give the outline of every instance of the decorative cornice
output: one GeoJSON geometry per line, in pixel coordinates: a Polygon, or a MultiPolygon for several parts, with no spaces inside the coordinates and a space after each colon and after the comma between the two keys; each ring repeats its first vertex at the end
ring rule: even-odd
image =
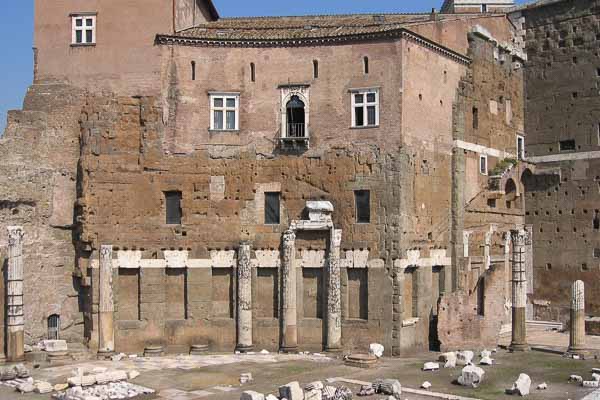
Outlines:
{"type": "Polygon", "coordinates": [[[258,48],[275,47],[294,47],[341,44],[351,42],[364,42],[376,40],[386,40],[402,38],[409,40],[461,64],[470,65],[471,59],[463,55],[437,43],[404,28],[398,29],[380,32],[324,37],[289,39],[227,39],[205,38],[195,38],[172,35],[158,34],[155,39],[155,44],[160,45],[172,45],[206,47],[258,48]]]}

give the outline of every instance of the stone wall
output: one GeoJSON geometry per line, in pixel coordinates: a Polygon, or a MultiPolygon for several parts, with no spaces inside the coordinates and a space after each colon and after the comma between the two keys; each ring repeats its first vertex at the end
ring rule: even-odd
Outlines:
{"type": "Polygon", "coordinates": [[[600,237],[593,221],[598,210],[600,165],[598,156],[600,127],[597,113],[600,103],[598,93],[600,26],[600,10],[598,1],[586,1],[575,2],[563,1],[525,8],[513,17],[524,19],[526,36],[524,37],[529,60],[525,68],[527,152],[530,161],[536,164],[537,173],[528,175],[525,184],[527,211],[527,223],[533,225],[534,239],[534,302],[536,319],[567,321],[569,316],[570,287],[575,280],[584,280],[586,287],[586,305],[588,314],[597,315],[600,310],[600,305],[597,300],[600,288],[597,276],[600,265],[600,237]]]}

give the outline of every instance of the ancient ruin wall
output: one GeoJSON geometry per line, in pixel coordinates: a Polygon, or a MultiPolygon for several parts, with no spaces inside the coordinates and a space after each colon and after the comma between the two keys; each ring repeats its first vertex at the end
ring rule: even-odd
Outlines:
{"type": "Polygon", "coordinates": [[[598,297],[600,286],[597,276],[600,265],[600,226],[593,221],[598,212],[600,164],[598,160],[600,123],[597,112],[600,107],[598,92],[599,75],[598,46],[600,42],[600,9],[597,1],[561,1],[554,4],[528,8],[519,14],[525,18],[527,52],[529,59],[526,65],[525,86],[527,100],[526,105],[527,156],[536,164],[537,174],[527,176],[526,187],[527,223],[533,225],[535,274],[534,291],[535,318],[545,320],[567,320],[569,313],[569,289],[574,280],[584,280],[586,287],[586,307],[589,313],[595,315],[600,312],[598,297]]]}

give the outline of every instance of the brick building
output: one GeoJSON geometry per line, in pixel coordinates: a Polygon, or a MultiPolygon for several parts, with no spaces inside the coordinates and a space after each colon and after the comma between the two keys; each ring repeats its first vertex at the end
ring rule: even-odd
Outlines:
{"type": "Polygon", "coordinates": [[[538,176],[538,166],[525,161],[526,128],[522,20],[505,14],[509,1],[445,2],[441,13],[242,18],[220,18],[211,1],[177,0],[82,1],[35,2],[35,75],[21,111],[12,111],[0,147],[7,156],[0,179],[0,226],[24,226],[24,303],[26,342],[47,337],[49,324],[63,338],[88,344],[92,350],[140,351],[156,343],[173,350],[206,343],[214,349],[352,350],[379,341],[395,356],[427,349],[494,344],[501,329],[510,324],[510,230],[526,226],[523,177],[538,176]]]}

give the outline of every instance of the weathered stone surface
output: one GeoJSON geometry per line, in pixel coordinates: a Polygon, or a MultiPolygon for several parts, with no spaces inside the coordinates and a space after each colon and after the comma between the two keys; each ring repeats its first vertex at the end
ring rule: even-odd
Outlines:
{"type": "Polygon", "coordinates": [[[380,358],[383,356],[384,352],[385,349],[383,345],[376,343],[371,343],[369,346],[369,353],[374,355],[379,358],[380,358]]]}
{"type": "Polygon", "coordinates": [[[262,394],[257,392],[251,391],[244,391],[241,395],[240,400],[265,400],[265,396],[262,394]]]}
{"type": "Polygon", "coordinates": [[[529,395],[530,391],[531,382],[531,378],[526,374],[521,373],[518,378],[512,386],[511,388],[506,390],[506,393],[514,395],[516,394],[521,396],[525,396],[529,395]]]}
{"type": "Polygon", "coordinates": [[[304,400],[304,393],[298,382],[292,382],[279,388],[280,397],[289,400],[304,400]]]}
{"type": "Polygon", "coordinates": [[[394,396],[398,399],[402,392],[402,387],[399,381],[394,379],[384,379],[382,380],[377,380],[373,382],[373,387],[377,393],[394,396]]]}
{"type": "Polygon", "coordinates": [[[425,363],[422,369],[424,370],[422,371],[436,371],[440,369],[440,367],[439,363],[430,362],[426,362],[428,363],[425,363]]]}
{"type": "Polygon", "coordinates": [[[473,387],[474,388],[478,387],[481,383],[485,374],[484,370],[478,367],[472,365],[468,365],[463,368],[461,374],[458,378],[458,383],[463,386],[473,387]]]}
{"type": "Polygon", "coordinates": [[[472,363],[473,361],[474,355],[473,351],[464,350],[466,351],[461,351],[456,354],[456,360],[458,365],[468,365],[472,363]]]}

